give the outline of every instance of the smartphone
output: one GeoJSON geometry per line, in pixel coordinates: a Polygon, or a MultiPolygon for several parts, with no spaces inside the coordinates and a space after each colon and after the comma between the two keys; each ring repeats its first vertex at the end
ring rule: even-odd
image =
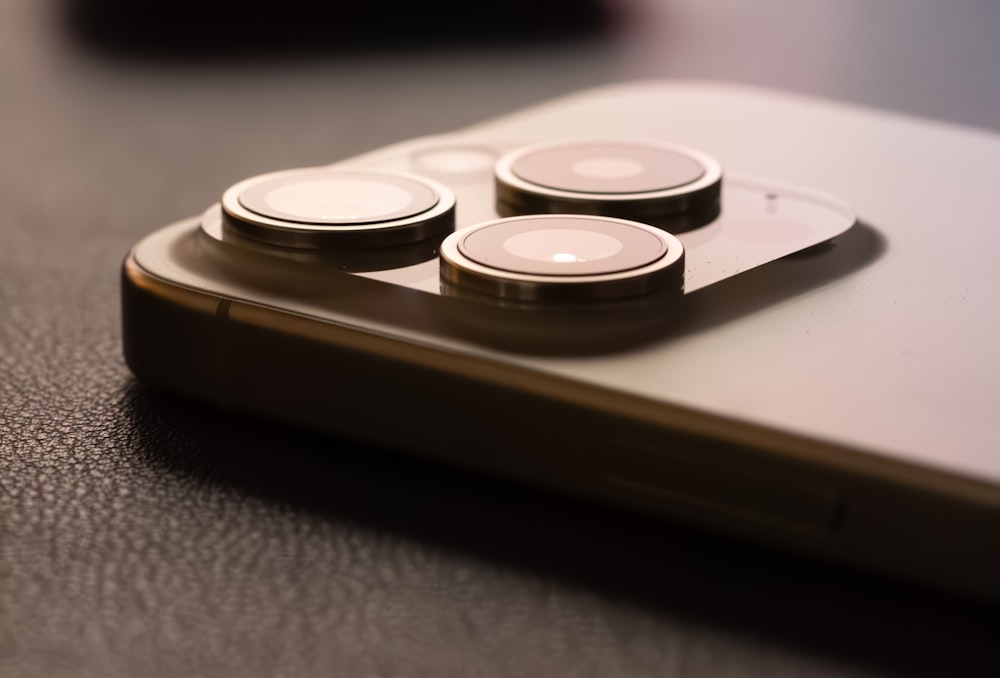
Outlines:
{"type": "Polygon", "coordinates": [[[204,212],[155,231],[135,245],[122,266],[123,351],[130,369],[144,382],[206,403],[366,442],[815,557],[987,600],[1000,600],[1000,316],[996,259],[1000,218],[991,183],[1000,173],[1000,138],[991,133],[752,88],[706,83],[642,82],[588,90],[446,135],[415,139],[321,167],[283,169],[220,188],[220,200],[204,212]]]}

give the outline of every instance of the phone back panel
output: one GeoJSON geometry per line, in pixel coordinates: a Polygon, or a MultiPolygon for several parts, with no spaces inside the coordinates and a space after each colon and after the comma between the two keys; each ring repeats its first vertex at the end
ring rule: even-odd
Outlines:
{"type": "MultiPolygon", "coordinates": [[[[510,141],[623,134],[668,140],[704,150],[719,159],[726,171],[792,179],[803,186],[819,186],[846,199],[857,211],[862,223],[833,245],[840,251],[794,256],[695,293],[688,324],[658,343],[624,353],[585,358],[539,359],[513,355],[503,359],[561,375],[743,421],[747,421],[958,474],[1000,487],[1000,358],[1000,276],[996,265],[1000,246],[1000,207],[994,185],[1000,173],[1000,134],[850,106],[737,86],[650,83],[618,86],[578,94],[440,139],[441,149],[507,146],[510,141]]],[[[426,172],[425,147],[416,152],[404,145],[353,159],[360,162],[426,172]]]]}

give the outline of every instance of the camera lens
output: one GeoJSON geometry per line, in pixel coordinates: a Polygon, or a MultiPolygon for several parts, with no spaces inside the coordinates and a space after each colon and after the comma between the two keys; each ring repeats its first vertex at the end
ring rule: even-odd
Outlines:
{"type": "MultiPolygon", "coordinates": [[[[604,260],[620,252],[623,248],[622,243],[616,238],[600,233],[578,229],[546,229],[531,231],[512,236],[503,243],[504,251],[522,260],[544,264],[537,273],[563,274],[562,268],[569,264],[576,264],[575,268],[588,262],[600,267],[604,260]]],[[[475,239],[471,237],[463,243],[468,251],[475,239]]]]}
{"type": "Polygon", "coordinates": [[[453,230],[455,200],[451,191],[439,183],[412,176],[376,170],[329,168],[306,168],[273,173],[245,180],[227,190],[222,199],[224,225],[242,236],[268,244],[307,249],[344,248],[380,248],[409,244],[433,238],[440,240],[453,230]]]}
{"type": "Polygon", "coordinates": [[[459,240],[458,247],[460,252],[474,262],[509,272],[538,275],[563,276],[600,275],[621,272],[653,263],[665,254],[668,244],[657,235],[621,222],[571,216],[547,216],[543,218],[522,218],[475,230],[459,240]]]}
{"type": "Polygon", "coordinates": [[[495,167],[497,210],[503,217],[542,213],[573,213],[602,215],[636,220],[674,231],[688,230],[707,224],[719,215],[722,169],[714,159],[702,153],[682,147],[641,141],[607,140],[581,140],[542,144],[520,149],[503,156],[495,167]]]}
{"type": "Polygon", "coordinates": [[[383,176],[374,181],[371,177],[346,175],[334,177],[324,176],[309,179],[286,177],[252,187],[239,196],[240,203],[255,213],[272,218],[308,223],[337,224],[368,223],[417,214],[431,208],[437,201],[437,195],[426,186],[411,180],[383,176]]]}
{"type": "Polygon", "coordinates": [[[468,292],[518,302],[551,302],[608,301],[640,296],[671,290],[680,294],[683,290],[684,251],[680,241],[672,235],[644,224],[621,219],[581,215],[532,215],[495,220],[463,229],[446,238],[441,247],[441,278],[446,290],[456,293],[468,292]]]}

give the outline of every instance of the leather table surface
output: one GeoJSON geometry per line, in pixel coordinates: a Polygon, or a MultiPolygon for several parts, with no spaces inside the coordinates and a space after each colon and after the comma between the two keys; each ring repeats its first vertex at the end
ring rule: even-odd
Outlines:
{"type": "MultiPolygon", "coordinates": [[[[89,3],[8,1],[0,9],[0,676],[726,676],[1000,676],[1000,613],[977,604],[765,552],[605,509],[476,478],[346,440],[328,439],[212,410],[152,392],[132,379],[120,355],[118,268],[131,243],[155,228],[199,211],[232,182],[263,171],[327,162],[410,137],[441,132],[630,72],[608,56],[617,48],[599,36],[546,45],[408,50],[347,49],[333,53],[187,57],[182,46],[160,51],[140,33],[112,48],[65,18],[89,3]]],[[[184,39],[210,39],[207,30],[184,39]]]]}

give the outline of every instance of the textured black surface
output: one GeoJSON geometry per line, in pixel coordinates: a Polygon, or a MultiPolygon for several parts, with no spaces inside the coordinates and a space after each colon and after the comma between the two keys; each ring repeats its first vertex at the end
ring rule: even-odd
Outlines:
{"type": "Polygon", "coordinates": [[[328,161],[402,138],[448,129],[601,79],[587,64],[601,62],[600,45],[577,52],[519,54],[495,64],[483,55],[469,73],[424,53],[405,58],[324,61],[292,71],[273,66],[179,71],[100,58],[60,40],[46,3],[3,2],[0,19],[0,676],[695,676],[1000,675],[998,611],[745,548],[648,521],[441,469],[347,441],[319,438],[154,394],[131,378],[120,356],[118,267],[131,243],[154,228],[199,210],[230,182],[263,170],[328,161]],[[518,79],[534,58],[563,79],[518,79]],[[435,76],[434,97],[412,82],[417,73],[435,76]],[[492,65],[493,82],[482,85],[476,70],[492,65]]]}

